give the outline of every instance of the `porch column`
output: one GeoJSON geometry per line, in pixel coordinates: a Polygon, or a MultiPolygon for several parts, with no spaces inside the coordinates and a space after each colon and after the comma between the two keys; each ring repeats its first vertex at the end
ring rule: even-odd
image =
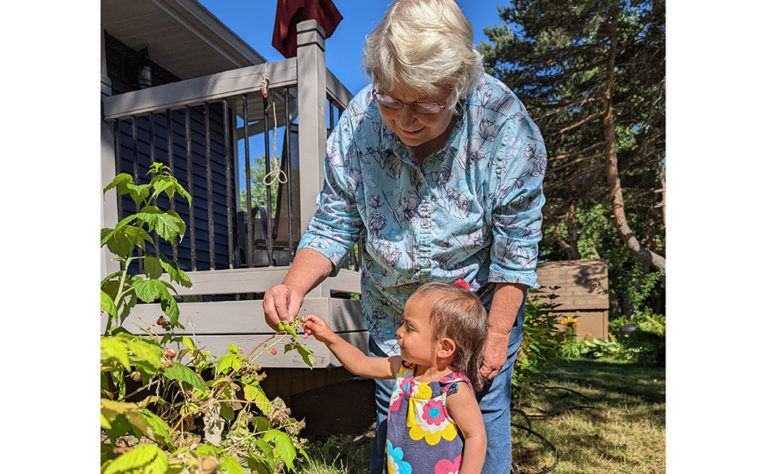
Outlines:
{"type": "MultiPolygon", "coordinates": [[[[98,192],[102,196],[101,217],[101,227],[110,227],[118,222],[117,200],[116,189],[111,189],[106,194],[102,193],[103,188],[109,184],[116,175],[113,125],[101,119],[101,186],[98,192]]],[[[103,97],[112,95],[111,81],[107,74],[107,68],[104,33],[102,30],[101,35],[101,92],[103,97]]],[[[119,264],[111,260],[114,255],[104,246],[101,252],[101,278],[119,270],[119,264]]],[[[102,117],[103,115],[103,101],[102,103],[102,117]]]]}
{"type": "MultiPolygon", "coordinates": [[[[298,89],[300,196],[300,221],[301,235],[307,230],[308,225],[316,210],[316,199],[322,188],[324,179],[323,166],[327,133],[326,116],[326,64],[324,51],[325,31],[315,20],[307,20],[297,24],[297,83],[298,89]]],[[[329,296],[329,289],[321,284],[306,296],[329,296]]]]}

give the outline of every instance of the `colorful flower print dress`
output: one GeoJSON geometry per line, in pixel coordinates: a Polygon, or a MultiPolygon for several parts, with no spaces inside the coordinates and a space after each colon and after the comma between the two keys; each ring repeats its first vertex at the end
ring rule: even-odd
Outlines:
{"type": "Polygon", "coordinates": [[[397,376],[389,407],[386,447],[387,463],[387,472],[401,474],[440,474],[457,473],[461,465],[464,440],[456,424],[446,411],[446,397],[457,391],[459,382],[464,382],[471,391],[474,391],[467,376],[454,371],[436,382],[419,382],[414,379],[415,366],[409,362],[403,361],[397,376]]]}

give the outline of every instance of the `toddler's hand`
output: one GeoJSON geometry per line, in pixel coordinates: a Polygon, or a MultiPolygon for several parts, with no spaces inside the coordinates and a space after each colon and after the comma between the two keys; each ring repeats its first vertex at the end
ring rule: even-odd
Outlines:
{"type": "Polygon", "coordinates": [[[304,317],[304,338],[306,338],[310,335],[312,335],[321,342],[327,344],[334,333],[322,319],[316,315],[311,314],[304,317]]]}

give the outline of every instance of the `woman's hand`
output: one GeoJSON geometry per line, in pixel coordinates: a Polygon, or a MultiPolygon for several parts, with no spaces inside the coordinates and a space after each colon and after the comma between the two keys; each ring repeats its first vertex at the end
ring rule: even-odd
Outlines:
{"type": "Polygon", "coordinates": [[[325,344],[328,344],[332,342],[335,334],[329,327],[326,322],[316,315],[311,314],[304,317],[304,332],[305,330],[304,338],[313,335],[316,339],[325,344]]]}
{"type": "Polygon", "coordinates": [[[489,331],[487,342],[484,354],[484,358],[480,370],[481,375],[488,380],[493,379],[501,370],[507,359],[507,350],[509,334],[507,333],[489,331]]]}
{"type": "Polygon", "coordinates": [[[303,301],[305,295],[301,289],[297,286],[289,284],[280,284],[272,287],[267,290],[264,296],[263,305],[265,318],[268,325],[277,332],[279,321],[286,321],[291,322],[298,313],[303,301]]]}

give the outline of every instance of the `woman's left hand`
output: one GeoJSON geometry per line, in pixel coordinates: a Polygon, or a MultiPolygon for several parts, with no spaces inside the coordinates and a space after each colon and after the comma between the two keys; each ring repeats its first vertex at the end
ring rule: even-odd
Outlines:
{"type": "Polygon", "coordinates": [[[490,331],[488,335],[487,343],[484,354],[484,357],[480,371],[481,375],[488,380],[492,379],[500,372],[507,359],[508,340],[509,334],[490,331]]]}

